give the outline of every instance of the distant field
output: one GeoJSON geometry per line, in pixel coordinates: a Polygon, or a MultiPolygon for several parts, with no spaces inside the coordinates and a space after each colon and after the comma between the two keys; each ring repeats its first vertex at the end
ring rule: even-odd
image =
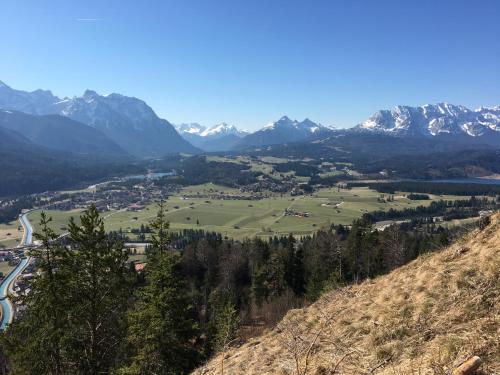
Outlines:
{"type": "MultiPolygon", "coordinates": [[[[52,218],[52,220],[49,225],[56,233],[65,233],[67,230],[69,219],[73,216],[79,223],[79,216],[81,211],[77,210],[67,211],[49,210],[44,212],[46,212],[48,216],[52,218]]],[[[37,231],[39,228],[41,210],[37,210],[29,213],[28,216],[34,230],[37,231]]]]}
{"type": "Polygon", "coordinates": [[[15,220],[7,224],[0,224],[0,247],[14,247],[19,244],[23,234],[19,221],[15,220]]]}
{"type": "MultiPolygon", "coordinates": [[[[244,200],[219,200],[203,198],[196,198],[183,199],[183,195],[207,194],[214,191],[240,195],[239,190],[208,184],[186,188],[166,201],[167,217],[170,221],[172,230],[193,228],[219,232],[225,235],[239,239],[251,236],[285,235],[291,233],[298,235],[309,234],[325,225],[332,224],[349,224],[364,213],[375,210],[400,209],[422,205],[428,205],[433,200],[445,199],[450,200],[466,198],[464,197],[430,195],[431,200],[423,201],[413,201],[406,198],[403,193],[394,194],[394,202],[378,203],[380,193],[366,188],[355,188],[348,190],[333,188],[322,189],[309,196],[292,197],[287,194],[276,194],[269,198],[254,201],[244,200]],[[299,212],[308,212],[310,216],[306,218],[283,215],[286,208],[299,212]]],[[[128,232],[134,228],[139,228],[141,224],[147,224],[156,216],[156,205],[150,205],[140,212],[118,211],[104,213],[106,229],[128,232]]],[[[53,217],[52,227],[61,234],[67,226],[68,217],[78,216],[79,212],[75,211],[71,212],[52,211],[48,213],[53,217]]],[[[35,227],[39,219],[39,211],[30,214],[30,219],[35,227]]]]}
{"type": "Polygon", "coordinates": [[[4,277],[16,266],[12,266],[7,263],[9,262],[2,261],[4,262],[0,262],[0,271],[4,277]]]}

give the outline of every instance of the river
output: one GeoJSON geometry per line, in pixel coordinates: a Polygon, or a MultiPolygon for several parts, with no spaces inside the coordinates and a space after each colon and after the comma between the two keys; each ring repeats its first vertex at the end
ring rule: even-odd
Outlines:
{"type": "MultiPolygon", "coordinates": [[[[7,298],[11,284],[14,280],[26,267],[29,262],[29,258],[27,257],[22,259],[17,265],[0,284],[0,306],[2,310],[2,319],[0,327],[0,330],[4,330],[8,324],[12,323],[13,315],[13,307],[11,301],[7,298]]],[[[29,221],[26,213],[21,215],[19,219],[23,227],[24,231],[23,239],[20,245],[22,246],[32,244],[32,239],[33,229],[29,221]]]]}

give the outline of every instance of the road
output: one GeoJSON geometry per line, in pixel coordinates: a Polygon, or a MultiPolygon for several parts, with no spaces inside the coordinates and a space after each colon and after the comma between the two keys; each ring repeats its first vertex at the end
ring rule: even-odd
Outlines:
{"type": "MultiPolygon", "coordinates": [[[[7,298],[12,283],[19,274],[25,269],[29,262],[29,258],[27,257],[20,260],[20,262],[8,275],[0,284],[0,306],[2,310],[2,319],[0,327],[0,330],[4,330],[6,326],[12,322],[13,316],[13,307],[11,301],[7,298]]],[[[19,220],[24,230],[24,234],[20,246],[26,246],[31,244],[32,242],[33,229],[29,221],[26,213],[19,216],[19,220]]]]}

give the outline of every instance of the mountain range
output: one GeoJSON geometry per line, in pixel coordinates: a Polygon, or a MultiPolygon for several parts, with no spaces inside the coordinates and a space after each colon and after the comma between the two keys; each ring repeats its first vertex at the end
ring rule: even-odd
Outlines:
{"type": "Polygon", "coordinates": [[[252,146],[259,146],[281,144],[291,142],[298,142],[327,135],[332,133],[333,129],[314,122],[308,119],[302,121],[292,120],[288,116],[283,116],[277,121],[270,123],[254,133],[250,134],[243,138],[238,145],[239,147],[252,146]]]}
{"type": "Polygon", "coordinates": [[[60,115],[89,126],[101,132],[129,154],[139,158],[150,158],[163,156],[168,153],[185,152],[196,153],[197,149],[179,135],[171,124],[166,120],[159,118],[152,109],[143,100],[118,94],[100,95],[94,91],[88,90],[80,97],[67,98],[61,99],[55,96],[49,91],[38,90],[31,92],[15,90],[0,81],[0,109],[20,111],[34,116],[49,115],[60,115]]]}
{"type": "Polygon", "coordinates": [[[180,135],[196,147],[206,151],[227,151],[232,149],[249,133],[238,129],[233,125],[229,125],[223,122],[208,128],[197,123],[181,124],[175,126],[180,135]]]}
{"type": "Polygon", "coordinates": [[[92,127],[63,116],[55,115],[32,115],[21,112],[8,110],[0,110],[0,127],[20,134],[27,140],[37,145],[51,149],[83,155],[96,155],[107,156],[113,158],[121,158],[129,156],[124,150],[99,130],[92,127]]]}
{"type": "Polygon", "coordinates": [[[377,112],[364,122],[357,126],[355,129],[401,136],[421,136],[430,137],[446,135],[450,136],[463,136],[493,138],[499,139],[500,131],[500,106],[488,108],[484,107],[475,110],[471,110],[464,106],[459,106],[446,103],[440,103],[435,105],[427,104],[419,107],[397,106],[390,110],[382,110],[377,112]]]}
{"type": "Polygon", "coordinates": [[[195,123],[174,125],[159,117],[143,100],[118,94],[100,95],[91,90],[85,91],[83,95],[62,99],[45,90],[25,91],[13,89],[0,80],[0,109],[4,110],[0,116],[0,126],[18,132],[28,140],[44,147],[81,154],[96,154],[110,156],[122,156],[127,154],[144,159],[160,157],[170,153],[198,153],[202,151],[235,151],[247,148],[326,140],[333,136],[352,135],[363,133],[410,139],[417,138],[437,139],[466,144],[488,144],[496,147],[500,146],[500,106],[472,110],[465,107],[446,103],[428,104],[419,107],[397,106],[390,110],[380,110],[359,125],[349,129],[334,129],[309,120],[297,121],[284,116],[252,133],[239,130],[236,126],[223,123],[208,127],[195,123]]]}

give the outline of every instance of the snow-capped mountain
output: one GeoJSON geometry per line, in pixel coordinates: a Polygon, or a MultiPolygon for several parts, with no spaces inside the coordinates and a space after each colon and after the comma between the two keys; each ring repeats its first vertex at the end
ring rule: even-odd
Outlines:
{"type": "Polygon", "coordinates": [[[227,124],[223,122],[207,128],[204,126],[197,123],[175,125],[180,135],[196,147],[200,148],[206,151],[225,151],[229,150],[245,136],[247,132],[239,130],[236,126],[227,124]]]}
{"type": "Polygon", "coordinates": [[[390,110],[382,110],[377,112],[364,122],[356,127],[356,129],[397,135],[410,136],[428,136],[451,135],[462,135],[474,137],[479,137],[491,135],[500,136],[500,106],[488,108],[484,107],[475,110],[471,110],[464,106],[459,106],[446,103],[440,103],[435,105],[427,104],[419,107],[397,106],[390,110]]]}
{"type": "Polygon", "coordinates": [[[129,153],[142,158],[156,157],[175,152],[196,152],[195,148],[181,137],[169,122],[158,117],[152,109],[143,100],[118,94],[100,95],[94,91],[88,90],[80,97],[67,98],[61,99],[55,96],[49,91],[38,90],[33,92],[28,92],[12,89],[3,83],[0,87],[0,109],[11,109],[35,115],[56,114],[68,117],[74,120],[93,127],[101,131],[129,153]]]}
{"type": "Polygon", "coordinates": [[[270,123],[258,131],[245,137],[240,144],[242,146],[257,146],[278,144],[290,142],[297,142],[322,136],[325,136],[333,131],[332,128],[314,122],[308,119],[302,121],[292,120],[288,116],[283,116],[278,121],[270,123]]]}
{"type": "Polygon", "coordinates": [[[205,137],[209,138],[214,137],[221,137],[227,135],[235,135],[239,137],[243,137],[249,133],[244,131],[239,130],[236,126],[232,125],[222,122],[222,123],[214,125],[208,128],[198,123],[184,123],[175,125],[176,130],[182,135],[185,134],[198,135],[201,137],[205,137]]]}
{"type": "Polygon", "coordinates": [[[174,125],[177,131],[182,135],[183,133],[200,135],[205,129],[206,131],[206,127],[198,123],[184,123],[180,124],[174,125]]]}
{"type": "Polygon", "coordinates": [[[44,114],[43,109],[60,100],[49,91],[45,90],[36,90],[32,92],[29,92],[13,89],[1,81],[0,82],[0,108],[5,109],[10,109],[35,115],[44,114]]]}
{"type": "Polygon", "coordinates": [[[225,122],[218,124],[206,129],[199,134],[203,137],[210,137],[213,139],[218,138],[229,135],[234,135],[241,138],[248,134],[248,132],[242,131],[238,129],[233,125],[229,125],[225,122]]]}

